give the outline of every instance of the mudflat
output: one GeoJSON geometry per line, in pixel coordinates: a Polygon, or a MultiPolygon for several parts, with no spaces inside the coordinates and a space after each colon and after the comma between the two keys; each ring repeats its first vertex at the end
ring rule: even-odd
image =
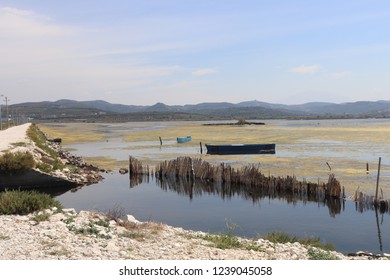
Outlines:
{"type": "Polygon", "coordinates": [[[95,156],[86,159],[99,167],[99,161],[116,169],[120,165],[125,165],[124,158],[119,159],[114,156],[115,150],[120,151],[122,155],[138,155],[142,161],[153,166],[160,161],[185,155],[199,157],[211,163],[226,162],[236,167],[250,164],[254,164],[260,168],[264,174],[276,176],[296,176],[299,180],[316,181],[327,181],[330,174],[334,174],[350,194],[357,189],[367,192],[375,192],[378,166],[378,158],[382,157],[382,162],[380,178],[380,186],[385,194],[390,192],[390,146],[386,144],[390,136],[390,120],[379,120],[366,119],[362,120],[271,120],[260,126],[206,126],[199,122],[165,122],[106,124],[78,124],[44,125],[40,128],[53,137],[59,137],[63,138],[65,146],[80,143],[94,143],[114,140],[121,144],[115,147],[114,141],[110,142],[112,155],[103,157],[97,149],[95,156]],[[207,155],[204,148],[202,156],[199,150],[200,143],[204,144],[271,143],[276,143],[276,155],[207,155]],[[175,138],[184,135],[192,135],[192,141],[182,144],[176,144],[175,138]],[[164,141],[160,151],[159,137],[164,141]]]}

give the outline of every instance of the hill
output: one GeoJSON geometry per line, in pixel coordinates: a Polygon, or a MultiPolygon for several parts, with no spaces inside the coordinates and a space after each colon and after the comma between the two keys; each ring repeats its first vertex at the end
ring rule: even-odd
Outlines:
{"type": "Polygon", "coordinates": [[[341,104],[320,102],[314,102],[297,105],[289,105],[268,103],[255,100],[251,101],[246,101],[235,104],[226,102],[208,103],[202,103],[191,105],[179,105],[171,106],[160,102],[150,106],[143,106],[116,104],[101,100],[87,101],[79,101],[64,99],[52,102],[48,101],[23,103],[10,105],[9,108],[13,119],[18,118],[25,118],[46,121],[138,121],[161,120],[198,120],[221,119],[237,119],[241,118],[250,119],[302,118],[343,118],[390,117],[390,101],[361,101],[341,104]]]}

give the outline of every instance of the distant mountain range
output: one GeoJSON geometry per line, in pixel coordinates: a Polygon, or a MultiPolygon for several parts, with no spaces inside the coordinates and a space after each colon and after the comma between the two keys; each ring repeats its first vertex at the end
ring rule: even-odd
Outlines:
{"type": "Polygon", "coordinates": [[[268,103],[255,100],[236,103],[221,102],[213,103],[201,103],[193,105],[176,105],[172,106],[161,103],[157,103],[150,106],[143,106],[116,104],[110,103],[102,100],[88,101],[79,101],[63,99],[53,102],[46,101],[42,102],[33,102],[14,104],[9,106],[12,114],[34,119],[39,120],[76,120],[80,119],[101,121],[162,120],[196,120],[219,119],[237,119],[241,118],[250,119],[293,118],[341,118],[384,117],[390,117],[390,101],[363,101],[335,104],[337,103],[315,102],[307,103],[299,105],[289,105],[268,103]]]}

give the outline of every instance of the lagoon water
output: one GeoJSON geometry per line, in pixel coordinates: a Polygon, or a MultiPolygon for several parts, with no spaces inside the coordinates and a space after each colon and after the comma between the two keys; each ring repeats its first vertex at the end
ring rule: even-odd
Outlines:
{"type": "MultiPolygon", "coordinates": [[[[55,197],[66,207],[73,207],[79,210],[91,210],[106,211],[118,208],[140,220],[148,220],[166,223],[173,226],[187,229],[218,233],[225,232],[233,227],[233,234],[248,237],[257,237],[273,231],[280,231],[301,237],[320,237],[322,242],[329,242],[335,245],[337,250],[346,253],[363,250],[375,253],[390,253],[390,220],[389,213],[379,213],[373,210],[358,211],[352,201],[339,202],[334,205],[330,202],[313,202],[281,197],[272,197],[252,198],[244,191],[231,193],[214,186],[193,185],[190,191],[182,187],[169,184],[163,185],[153,177],[134,185],[130,180],[128,175],[121,175],[116,170],[104,175],[105,179],[100,183],[84,187],[75,191],[68,191],[55,197]]],[[[73,149],[73,153],[86,157],[97,156],[109,156],[118,160],[127,160],[129,154],[126,149],[131,146],[132,156],[149,157],[163,154],[170,155],[176,152],[183,155],[190,153],[199,153],[198,145],[177,147],[174,141],[165,143],[166,147],[162,149],[153,142],[122,142],[118,132],[128,133],[132,129],[160,129],[164,124],[139,124],[135,126],[131,124],[96,124],[97,128],[113,136],[109,141],[84,144],[75,144],[64,147],[73,149]]],[[[304,148],[301,153],[295,154],[286,149],[278,149],[279,156],[290,157],[316,156],[320,152],[318,147],[325,144],[331,146],[336,156],[345,156],[351,147],[343,149],[346,144],[339,141],[322,142],[314,139],[306,142],[310,144],[304,148]],[[344,152],[340,155],[337,149],[344,152]]],[[[348,154],[347,156],[366,159],[377,159],[380,150],[376,151],[374,146],[369,153],[348,154]]],[[[283,122],[277,124],[283,126],[305,126],[305,121],[291,123],[283,122]]],[[[347,123],[350,126],[356,125],[356,121],[347,123]]],[[[306,125],[317,125],[307,121],[306,125]]],[[[384,154],[385,164],[388,157],[384,154]]],[[[363,149],[361,144],[357,149],[363,149]]]]}

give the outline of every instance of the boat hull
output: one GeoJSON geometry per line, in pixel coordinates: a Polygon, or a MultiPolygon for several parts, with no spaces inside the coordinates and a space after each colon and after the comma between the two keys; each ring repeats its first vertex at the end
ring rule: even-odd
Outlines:
{"type": "Polygon", "coordinates": [[[187,136],[183,137],[177,137],[177,143],[183,143],[188,142],[192,140],[192,137],[190,136],[187,136]]]}
{"type": "Polygon", "coordinates": [[[206,144],[207,152],[207,154],[218,154],[222,155],[231,154],[275,154],[275,144],[247,144],[225,145],[212,145],[206,144]]]}

